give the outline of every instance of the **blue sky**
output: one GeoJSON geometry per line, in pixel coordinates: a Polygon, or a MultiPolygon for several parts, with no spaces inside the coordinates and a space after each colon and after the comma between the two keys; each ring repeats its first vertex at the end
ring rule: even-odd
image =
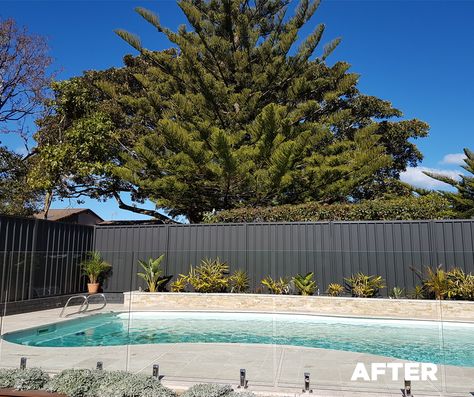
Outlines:
{"type": "MultiPolygon", "coordinates": [[[[362,92],[389,100],[409,118],[415,117],[430,123],[430,137],[416,142],[426,157],[420,168],[408,170],[402,178],[417,185],[430,188],[443,188],[443,185],[423,176],[421,169],[438,170],[455,175],[459,172],[463,146],[474,149],[474,128],[472,124],[474,81],[472,74],[474,70],[474,23],[474,1],[382,0],[361,1],[355,0],[323,0],[319,9],[302,34],[308,33],[316,24],[322,22],[326,24],[325,41],[341,36],[343,40],[328,62],[344,60],[352,64],[352,71],[360,73],[360,88],[362,92]]],[[[47,36],[54,61],[54,68],[60,71],[58,78],[66,78],[77,75],[88,69],[100,69],[121,65],[123,55],[134,52],[112,32],[117,28],[123,28],[140,35],[146,48],[159,50],[169,46],[167,41],[133,11],[135,6],[142,6],[157,12],[163,25],[175,29],[186,20],[174,1],[161,0],[149,1],[109,0],[82,1],[78,0],[47,1],[0,0],[0,18],[12,17],[21,25],[25,25],[31,32],[47,36]]],[[[143,217],[118,209],[114,201],[103,203],[87,200],[82,206],[87,206],[106,219],[137,219],[143,217]]],[[[0,137],[1,141],[13,148],[20,150],[21,143],[10,137],[0,137]]],[[[54,202],[54,208],[79,206],[74,201],[54,202]]]]}

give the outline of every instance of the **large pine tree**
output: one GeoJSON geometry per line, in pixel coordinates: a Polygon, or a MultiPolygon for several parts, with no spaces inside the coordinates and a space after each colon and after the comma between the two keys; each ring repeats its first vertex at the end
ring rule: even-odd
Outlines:
{"type": "Polygon", "coordinates": [[[410,139],[427,136],[428,125],[418,120],[388,121],[402,114],[388,102],[362,93],[357,90],[358,75],[349,72],[349,64],[340,61],[331,66],[325,61],[340,42],[337,38],[318,51],[325,25],[316,25],[311,34],[302,39],[298,35],[302,27],[309,22],[318,7],[319,1],[300,0],[293,14],[288,14],[289,0],[179,0],[178,4],[187,18],[189,27],[181,26],[176,33],[163,27],[155,14],[142,8],[135,10],[171,42],[170,50],[157,52],[143,48],[138,37],[121,30],[116,33],[141,53],[138,59],[144,67],[132,74],[140,88],[129,92],[111,79],[95,85],[108,97],[105,101],[125,114],[125,121],[113,126],[113,133],[127,136],[128,129],[134,129],[134,144],[126,145],[109,162],[113,165],[105,170],[112,190],[127,184],[138,198],[150,198],[173,216],[184,215],[192,222],[199,222],[205,212],[247,205],[270,205],[316,201],[326,203],[354,201],[382,196],[397,190],[399,173],[423,158],[410,139]]]}
{"type": "Polygon", "coordinates": [[[457,192],[441,191],[441,194],[447,198],[460,218],[474,218],[474,152],[465,147],[464,152],[466,157],[464,160],[465,164],[461,167],[471,175],[460,174],[458,180],[442,174],[427,172],[423,172],[428,176],[435,179],[450,185],[457,189],[457,192]]]}

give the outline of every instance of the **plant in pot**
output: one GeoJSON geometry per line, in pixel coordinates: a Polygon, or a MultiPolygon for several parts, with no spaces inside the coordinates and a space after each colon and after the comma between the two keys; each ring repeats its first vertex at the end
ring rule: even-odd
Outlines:
{"type": "Polygon", "coordinates": [[[87,276],[89,280],[88,287],[88,292],[91,294],[97,293],[100,285],[99,281],[99,277],[104,274],[111,269],[111,265],[105,261],[103,259],[100,253],[96,251],[88,252],[88,258],[82,262],[81,267],[83,273],[87,276]]]}

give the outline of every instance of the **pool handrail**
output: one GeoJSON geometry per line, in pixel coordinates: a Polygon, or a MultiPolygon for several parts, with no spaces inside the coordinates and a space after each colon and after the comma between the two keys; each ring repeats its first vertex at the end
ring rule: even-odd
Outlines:
{"type": "Polygon", "coordinates": [[[67,317],[73,314],[78,314],[83,313],[87,311],[89,307],[89,299],[92,297],[96,296],[100,296],[103,300],[103,304],[101,307],[91,310],[92,311],[100,310],[104,308],[107,304],[106,296],[102,293],[99,294],[94,294],[88,295],[80,294],[69,297],[69,298],[63,308],[59,316],[61,319],[63,316],[64,312],[68,306],[71,300],[81,298],[83,299],[83,301],[77,312],[73,312],[66,315],[65,317],[67,317]]]}

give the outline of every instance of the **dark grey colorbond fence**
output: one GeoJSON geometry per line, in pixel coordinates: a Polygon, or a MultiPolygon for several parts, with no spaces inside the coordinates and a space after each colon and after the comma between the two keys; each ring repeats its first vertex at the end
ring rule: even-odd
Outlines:
{"type": "Polygon", "coordinates": [[[425,266],[458,266],[469,272],[474,272],[474,220],[359,222],[275,223],[194,225],[164,225],[100,226],[94,227],[14,217],[0,216],[0,282],[1,288],[0,303],[25,300],[40,297],[84,292],[84,278],[80,273],[79,265],[88,250],[97,249],[113,266],[112,274],[104,283],[105,292],[121,292],[138,288],[141,284],[137,277],[137,260],[165,254],[164,268],[166,274],[175,276],[189,271],[189,266],[198,264],[205,257],[219,257],[230,264],[231,270],[242,269],[249,273],[253,290],[259,289],[261,279],[268,275],[273,277],[292,276],[298,273],[314,272],[321,292],[332,282],[342,283],[344,278],[358,271],[370,274],[379,274],[385,278],[389,287],[398,286],[409,290],[419,282],[413,268],[421,272],[425,266]]]}
{"type": "Polygon", "coordinates": [[[201,259],[219,257],[230,264],[231,270],[242,269],[247,271],[252,281],[252,289],[258,289],[262,278],[268,275],[273,277],[292,276],[298,273],[314,272],[320,288],[323,292],[332,281],[342,283],[344,278],[359,271],[369,274],[378,274],[385,278],[389,287],[397,286],[409,290],[419,283],[415,270],[422,271],[425,266],[458,266],[469,272],[474,272],[474,220],[447,220],[439,221],[341,222],[189,225],[172,225],[100,226],[96,228],[94,248],[101,252],[113,265],[113,275],[105,282],[105,291],[116,292],[137,288],[141,285],[136,276],[138,260],[166,254],[164,265],[166,274],[175,276],[189,271],[189,266],[198,264],[201,259]]]}
{"type": "Polygon", "coordinates": [[[85,253],[93,248],[94,227],[7,216],[0,216],[0,284],[1,288],[0,303],[19,301],[48,296],[68,294],[84,291],[84,278],[81,274],[79,264],[83,260],[85,253]]]}

